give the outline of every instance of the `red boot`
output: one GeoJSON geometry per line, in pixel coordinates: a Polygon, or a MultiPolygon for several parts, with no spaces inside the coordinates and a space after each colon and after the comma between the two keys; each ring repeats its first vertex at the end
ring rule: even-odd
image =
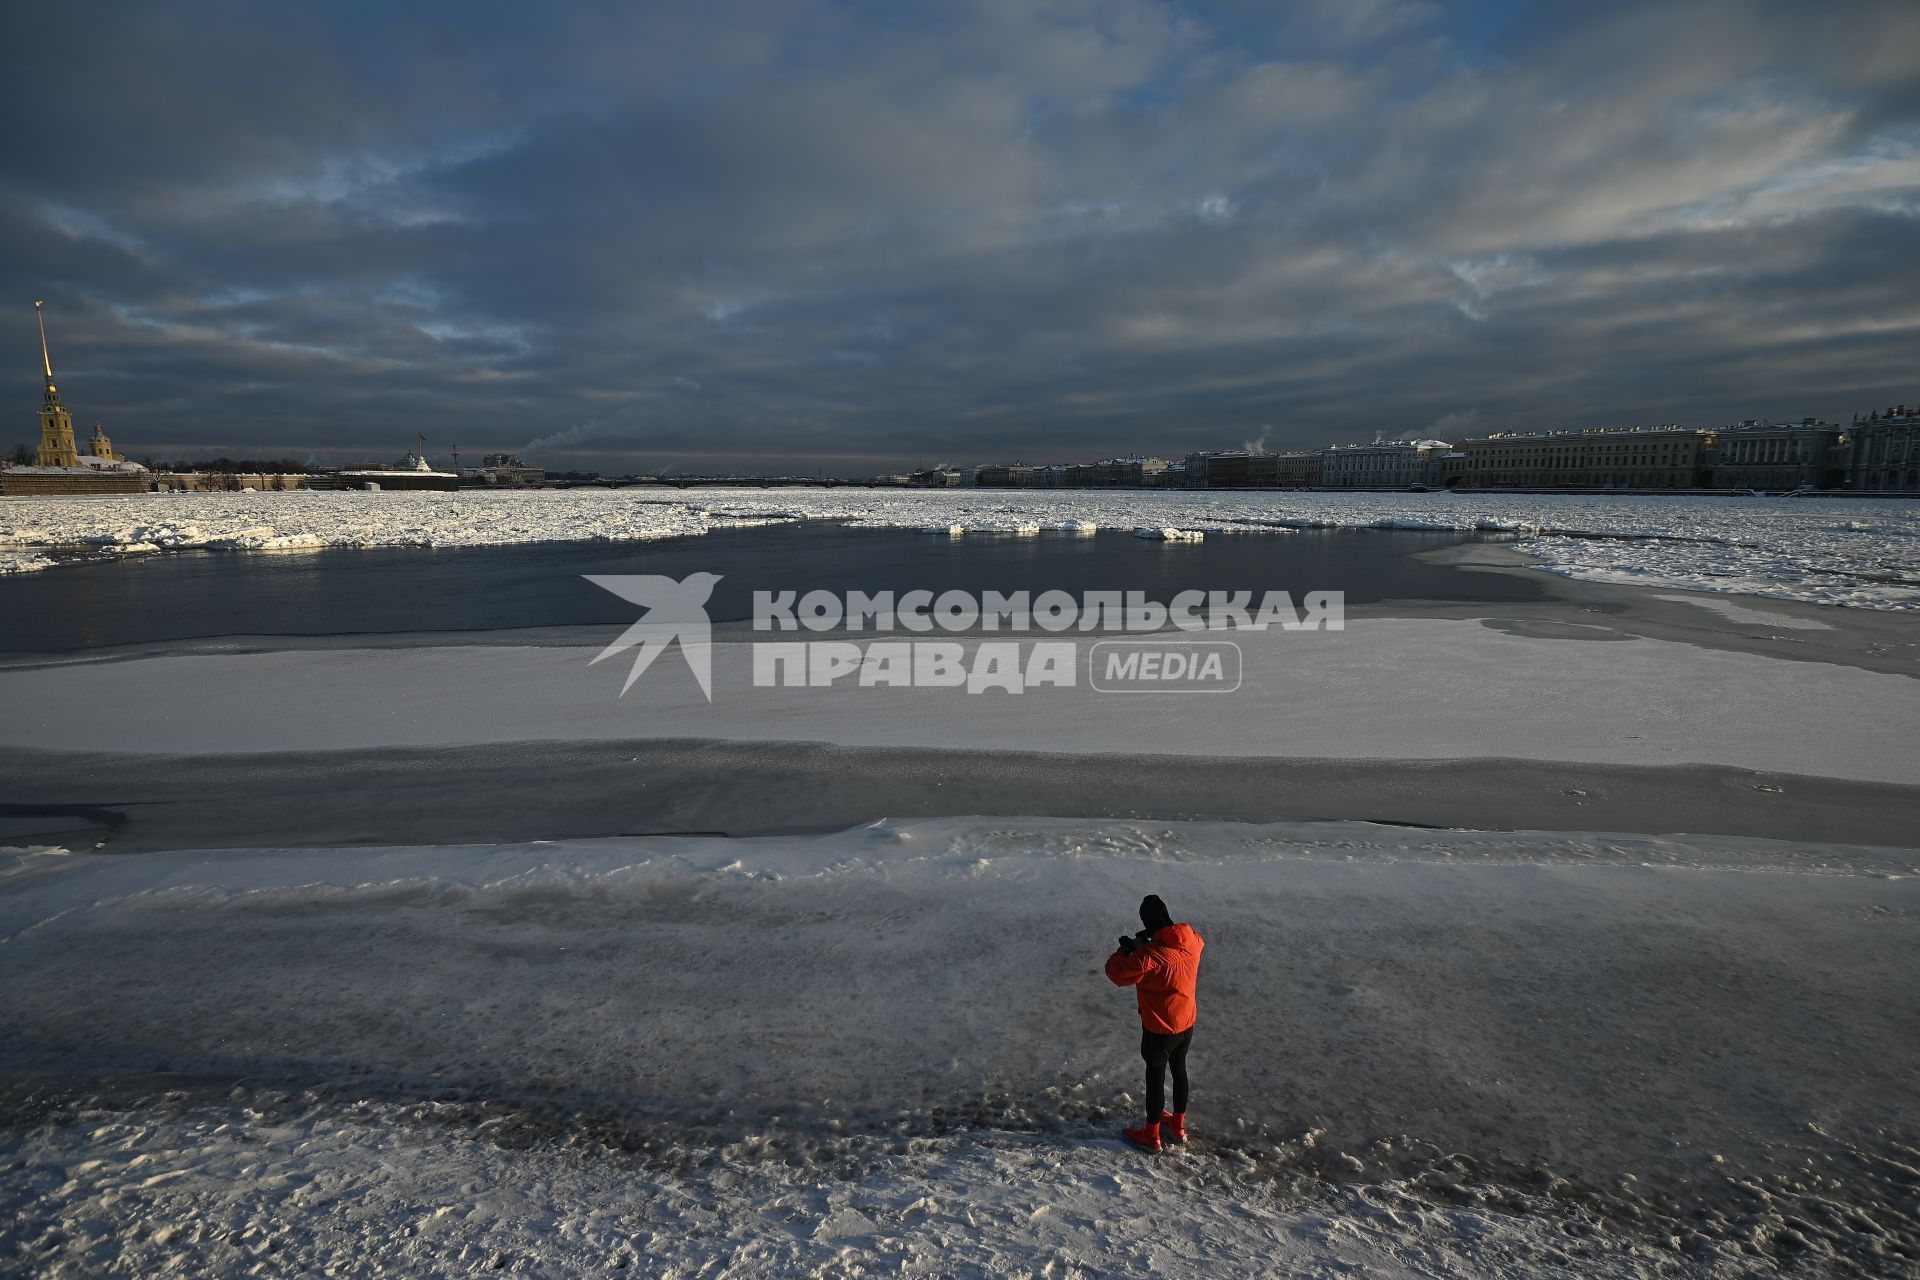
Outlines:
{"type": "Polygon", "coordinates": [[[1176,1113],[1163,1112],[1160,1117],[1159,1127],[1163,1140],[1172,1143],[1184,1143],[1187,1138],[1184,1113],[1176,1113]]]}
{"type": "Polygon", "coordinates": [[[1157,1122],[1151,1122],[1138,1128],[1124,1130],[1124,1137],[1134,1145],[1150,1152],[1157,1152],[1161,1150],[1161,1125],[1157,1122]]]}

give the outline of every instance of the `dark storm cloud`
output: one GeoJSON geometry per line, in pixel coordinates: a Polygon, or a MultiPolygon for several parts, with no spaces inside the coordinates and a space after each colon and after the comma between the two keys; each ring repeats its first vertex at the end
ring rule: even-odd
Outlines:
{"type": "Polygon", "coordinates": [[[136,452],[227,451],[392,455],[419,432],[475,450],[537,442],[547,463],[824,466],[841,472],[944,458],[1070,458],[1129,448],[1172,452],[1261,435],[1276,446],[1415,431],[1827,414],[1913,397],[1920,321],[1920,9],[1911,4],[1443,5],[1394,0],[1195,6],[1116,0],[893,6],[808,1],[638,6],[45,6],[21,18],[3,90],[15,128],[0,139],[0,275],[21,307],[14,395],[27,438],[35,389],[26,301],[45,296],[63,384],[83,421],[101,415],[136,452]]]}

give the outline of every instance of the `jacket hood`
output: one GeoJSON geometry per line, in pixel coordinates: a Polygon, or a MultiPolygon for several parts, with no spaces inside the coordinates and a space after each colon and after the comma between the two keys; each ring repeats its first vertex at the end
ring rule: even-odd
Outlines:
{"type": "Polygon", "coordinates": [[[1204,947],[1204,939],[1186,923],[1175,923],[1163,927],[1152,935],[1152,941],[1158,944],[1198,954],[1204,947]]]}

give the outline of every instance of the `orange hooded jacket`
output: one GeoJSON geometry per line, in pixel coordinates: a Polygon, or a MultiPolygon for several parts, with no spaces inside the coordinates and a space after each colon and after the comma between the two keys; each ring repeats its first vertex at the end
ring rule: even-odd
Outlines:
{"type": "Polygon", "coordinates": [[[1197,1020],[1196,986],[1198,965],[1205,941],[1186,923],[1164,925],[1130,955],[1118,950],[1105,963],[1106,976],[1117,986],[1134,986],[1143,1029],[1165,1035],[1179,1034],[1191,1028],[1197,1020]]]}

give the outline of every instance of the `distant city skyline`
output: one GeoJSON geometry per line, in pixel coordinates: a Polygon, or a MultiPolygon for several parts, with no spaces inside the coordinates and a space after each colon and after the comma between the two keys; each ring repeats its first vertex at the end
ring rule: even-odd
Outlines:
{"type": "Polygon", "coordinates": [[[1920,395],[1920,6],[1904,1],[1563,5],[1362,0],[1174,5],[1133,0],[897,7],[815,0],[496,9],[459,5],[232,6],[188,2],[161,7],[83,2],[21,13],[4,88],[17,127],[3,139],[5,393],[17,424],[0,445],[32,444],[42,379],[31,302],[41,297],[62,397],[83,429],[100,419],[128,457],[397,458],[423,433],[433,456],[517,450],[550,469],[874,473],[931,464],[1182,453],[1258,441],[1280,451],[1369,438],[1814,416],[1836,421],[1920,395]]]}

